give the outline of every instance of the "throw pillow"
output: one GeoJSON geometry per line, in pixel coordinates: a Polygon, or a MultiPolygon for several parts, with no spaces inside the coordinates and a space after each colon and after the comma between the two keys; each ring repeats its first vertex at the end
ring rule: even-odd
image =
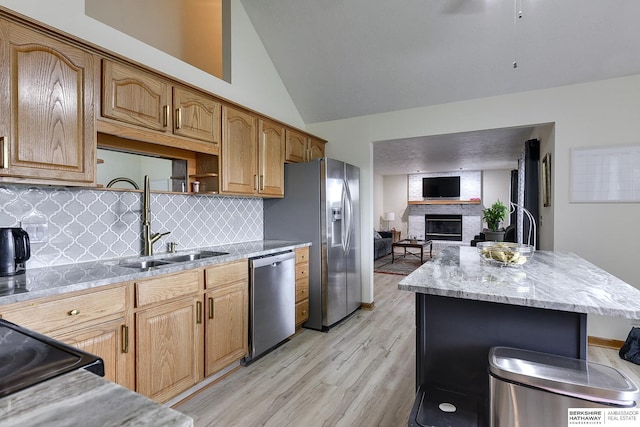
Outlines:
{"type": "Polygon", "coordinates": [[[382,239],[382,237],[378,232],[374,230],[374,239],[382,239]]]}

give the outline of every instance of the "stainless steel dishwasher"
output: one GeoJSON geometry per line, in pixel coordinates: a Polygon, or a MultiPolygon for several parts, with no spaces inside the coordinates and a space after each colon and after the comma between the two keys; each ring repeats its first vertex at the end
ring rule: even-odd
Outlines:
{"type": "Polygon", "coordinates": [[[246,365],[280,344],[295,333],[295,253],[289,252],[268,255],[249,259],[250,277],[249,302],[249,355],[242,360],[242,364],[246,365]]]}

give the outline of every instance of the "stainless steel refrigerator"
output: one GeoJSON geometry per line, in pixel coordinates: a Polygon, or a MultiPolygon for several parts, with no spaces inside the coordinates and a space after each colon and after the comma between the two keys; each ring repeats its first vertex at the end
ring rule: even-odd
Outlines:
{"type": "Polygon", "coordinates": [[[359,204],[359,168],[337,160],[323,158],[308,162],[285,165],[285,197],[281,199],[265,199],[264,204],[264,239],[272,239],[311,242],[309,257],[309,319],[303,326],[311,329],[326,330],[358,309],[361,304],[361,286],[359,204]]]}

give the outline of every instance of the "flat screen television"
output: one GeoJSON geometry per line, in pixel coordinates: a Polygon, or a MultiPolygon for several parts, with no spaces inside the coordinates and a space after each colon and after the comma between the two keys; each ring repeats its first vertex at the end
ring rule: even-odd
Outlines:
{"type": "Polygon", "coordinates": [[[423,198],[451,198],[460,197],[460,176],[449,176],[445,177],[431,177],[423,178],[423,198]]]}

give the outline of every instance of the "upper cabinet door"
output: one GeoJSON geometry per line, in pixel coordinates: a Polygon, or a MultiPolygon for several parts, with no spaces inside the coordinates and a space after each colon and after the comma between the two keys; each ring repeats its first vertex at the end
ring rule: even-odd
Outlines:
{"type": "Polygon", "coordinates": [[[221,105],[212,98],[187,89],[175,86],[173,90],[174,120],[174,134],[197,139],[213,143],[217,146],[220,142],[221,134],[221,105]]]}
{"type": "Polygon", "coordinates": [[[0,113],[0,136],[1,150],[0,175],[22,178],[35,182],[54,180],[61,183],[76,185],[92,184],[95,179],[94,74],[94,56],[86,52],[12,23],[0,20],[0,113]]]}
{"type": "Polygon", "coordinates": [[[308,155],[307,161],[311,160],[325,157],[325,142],[321,140],[314,138],[309,138],[308,155]]]}
{"type": "Polygon", "coordinates": [[[221,157],[222,171],[222,192],[238,194],[255,194],[258,188],[257,163],[257,129],[256,118],[252,115],[231,107],[224,106],[222,110],[223,131],[221,157]]]}
{"type": "Polygon", "coordinates": [[[166,81],[128,66],[106,60],[103,61],[102,116],[160,131],[172,131],[172,116],[170,112],[171,87],[166,81]]]}
{"type": "Polygon", "coordinates": [[[265,120],[259,120],[258,159],[259,193],[266,196],[284,197],[284,168],[285,146],[285,129],[281,126],[265,120]]]}
{"type": "Polygon", "coordinates": [[[285,161],[290,162],[297,163],[307,161],[307,154],[306,156],[307,149],[307,137],[304,135],[290,129],[286,129],[286,154],[285,161]]]}

